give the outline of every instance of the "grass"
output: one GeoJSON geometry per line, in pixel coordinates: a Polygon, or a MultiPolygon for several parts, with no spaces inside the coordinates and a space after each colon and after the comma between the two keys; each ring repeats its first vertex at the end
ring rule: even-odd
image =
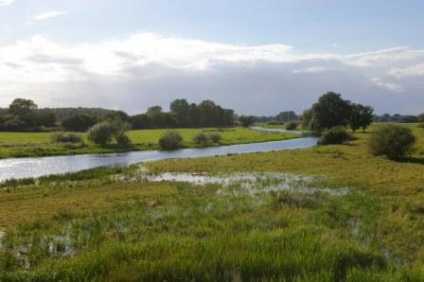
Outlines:
{"type": "MultiPolygon", "coordinates": [[[[133,148],[121,148],[114,144],[110,144],[103,147],[86,142],[77,144],[63,144],[51,143],[50,139],[52,132],[34,133],[16,133],[0,132],[0,158],[17,157],[29,157],[77,154],[106,153],[119,152],[131,150],[153,150],[158,149],[157,141],[165,130],[160,129],[156,130],[132,130],[127,133],[134,145],[133,148]]],[[[178,130],[182,135],[184,139],[183,146],[188,147],[197,147],[192,140],[193,136],[200,132],[221,134],[222,138],[218,145],[224,145],[259,142],[287,139],[299,137],[297,135],[289,133],[263,132],[246,128],[237,127],[239,128],[217,129],[213,128],[193,129],[182,129],[178,130]]],[[[81,135],[86,139],[85,133],[81,135]]]]}
{"type": "Polygon", "coordinates": [[[233,172],[291,172],[296,174],[320,176],[314,187],[349,188],[349,194],[336,196],[320,192],[308,194],[284,191],[265,192],[264,185],[272,185],[276,179],[260,179],[254,193],[243,193],[243,185],[228,185],[215,184],[197,185],[180,182],[149,182],[142,178],[136,181],[132,177],[137,175],[137,167],[121,168],[104,168],[60,176],[45,177],[36,181],[8,182],[0,188],[0,230],[6,233],[0,245],[0,281],[192,281],[424,281],[424,176],[423,158],[424,130],[416,128],[413,132],[419,137],[416,154],[402,162],[393,162],[381,157],[372,157],[367,150],[368,133],[356,133],[356,139],[348,145],[333,145],[309,149],[182,160],[162,161],[147,164],[153,173],[168,172],[204,172],[223,175],[233,172]],[[128,177],[110,177],[119,174],[128,177]]]}

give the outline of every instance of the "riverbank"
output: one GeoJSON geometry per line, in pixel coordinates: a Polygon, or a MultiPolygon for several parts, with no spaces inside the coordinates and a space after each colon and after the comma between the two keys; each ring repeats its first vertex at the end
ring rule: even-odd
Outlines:
{"type": "MultiPolygon", "coordinates": [[[[166,129],[156,130],[134,130],[128,131],[128,135],[133,144],[133,147],[127,148],[120,147],[115,144],[111,144],[106,146],[101,146],[90,143],[86,140],[85,134],[81,134],[84,143],[68,144],[51,143],[51,135],[55,133],[48,132],[38,133],[0,133],[0,158],[34,157],[85,154],[99,154],[114,153],[134,151],[158,150],[158,139],[166,129]]],[[[284,132],[263,132],[247,128],[238,127],[234,128],[217,129],[213,128],[185,129],[178,129],[184,140],[183,143],[183,148],[194,148],[199,147],[192,140],[193,136],[201,132],[212,134],[219,134],[222,138],[217,144],[213,144],[213,146],[254,143],[290,139],[300,137],[297,134],[284,132]]]]}

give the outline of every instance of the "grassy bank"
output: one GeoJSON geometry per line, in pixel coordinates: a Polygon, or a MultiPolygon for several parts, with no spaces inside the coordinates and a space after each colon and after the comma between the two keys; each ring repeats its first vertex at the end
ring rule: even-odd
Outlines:
{"type": "MultiPolygon", "coordinates": [[[[116,144],[110,144],[106,146],[100,146],[84,141],[83,143],[71,144],[65,144],[51,143],[51,132],[37,133],[14,133],[0,132],[0,158],[17,157],[49,156],[54,155],[84,154],[97,153],[104,153],[119,152],[131,150],[149,150],[158,149],[157,141],[165,130],[162,129],[158,130],[134,130],[127,132],[134,146],[131,149],[118,147],[116,144]]],[[[184,139],[183,147],[196,147],[192,140],[193,136],[200,132],[217,134],[221,135],[222,139],[217,145],[224,145],[260,142],[293,138],[298,137],[297,135],[288,133],[262,132],[245,128],[237,127],[239,128],[217,129],[212,128],[198,129],[182,129],[178,130],[182,135],[184,139]]],[[[82,134],[83,139],[86,140],[85,134],[82,134]]]]}
{"type": "Polygon", "coordinates": [[[401,163],[371,156],[367,150],[368,133],[356,133],[357,139],[348,145],[319,147],[310,149],[183,160],[163,161],[148,164],[153,177],[161,172],[201,172],[224,178],[239,172],[252,172],[248,182],[216,182],[197,184],[169,181],[154,182],[135,167],[99,169],[60,176],[46,177],[36,181],[13,181],[3,184],[0,194],[0,235],[0,281],[49,281],[53,280],[74,281],[295,281],[423,281],[424,252],[423,171],[424,130],[416,128],[415,133],[419,138],[419,145],[413,157],[401,163]],[[297,180],[290,183],[291,190],[282,190],[274,174],[256,174],[260,172],[293,173],[281,177],[293,177],[297,180]],[[300,174],[306,178],[296,178],[300,174]]]}

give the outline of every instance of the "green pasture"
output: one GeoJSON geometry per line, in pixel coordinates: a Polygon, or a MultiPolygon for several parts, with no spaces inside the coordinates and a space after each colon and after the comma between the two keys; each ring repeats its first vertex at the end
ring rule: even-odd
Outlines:
{"type": "MultiPolygon", "coordinates": [[[[81,134],[85,140],[83,144],[60,144],[51,142],[51,132],[33,133],[16,133],[0,132],[0,158],[15,157],[49,156],[54,155],[82,154],[95,153],[107,153],[125,151],[130,149],[126,148],[120,148],[115,144],[111,144],[102,147],[88,142],[85,134],[81,134]]],[[[299,135],[288,133],[263,132],[246,128],[239,127],[235,128],[216,129],[214,128],[189,129],[180,129],[176,130],[184,137],[183,147],[196,147],[192,140],[193,136],[201,132],[221,135],[222,139],[217,145],[223,145],[249,143],[295,138],[299,135]]],[[[126,132],[135,146],[129,150],[148,150],[158,149],[158,140],[163,133],[168,130],[164,129],[154,129],[152,130],[133,130],[126,132]]]]}

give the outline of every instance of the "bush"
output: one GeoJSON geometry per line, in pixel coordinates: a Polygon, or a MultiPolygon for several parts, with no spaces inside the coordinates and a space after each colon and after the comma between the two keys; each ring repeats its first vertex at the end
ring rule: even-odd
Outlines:
{"type": "Polygon", "coordinates": [[[204,133],[199,133],[195,135],[194,135],[192,139],[195,144],[203,146],[207,146],[210,142],[209,136],[204,133]]]}
{"type": "Polygon", "coordinates": [[[102,123],[98,123],[95,125],[88,131],[87,136],[88,139],[96,144],[104,145],[110,142],[111,142],[113,136],[115,132],[115,129],[113,125],[107,122],[100,122],[102,123]]]}
{"type": "Polygon", "coordinates": [[[175,150],[181,147],[183,139],[181,135],[178,132],[174,131],[168,131],[163,134],[160,138],[158,142],[159,146],[160,149],[165,150],[175,150]]]}
{"type": "Polygon", "coordinates": [[[350,140],[352,140],[353,137],[342,127],[334,127],[330,129],[325,131],[324,132],[321,136],[319,143],[321,145],[338,144],[342,144],[350,140]]]}
{"type": "Polygon", "coordinates": [[[396,125],[385,125],[375,130],[372,135],[370,141],[370,150],[373,155],[384,155],[391,159],[399,159],[404,157],[412,151],[413,146],[416,141],[415,137],[412,133],[411,129],[402,126],[396,125]]]}
{"type": "Polygon", "coordinates": [[[55,143],[82,143],[82,139],[80,135],[73,133],[55,133],[51,135],[51,141],[55,143]]]}
{"type": "Polygon", "coordinates": [[[287,123],[286,128],[288,130],[295,130],[298,126],[298,122],[296,122],[292,121],[292,122],[287,123]]]}
{"type": "Polygon", "coordinates": [[[209,134],[209,138],[212,143],[216,143],[220,142],[222,138],[220,134],[209,134]]]}
{"type": "Polygon", "coordinates": [[[119,134],[115,136],[115,139],[118,145],[118,146],[125,147],[131,147],[132,145],[132,143],[130,139],[124,132],[120,132],[119,134]]]}

